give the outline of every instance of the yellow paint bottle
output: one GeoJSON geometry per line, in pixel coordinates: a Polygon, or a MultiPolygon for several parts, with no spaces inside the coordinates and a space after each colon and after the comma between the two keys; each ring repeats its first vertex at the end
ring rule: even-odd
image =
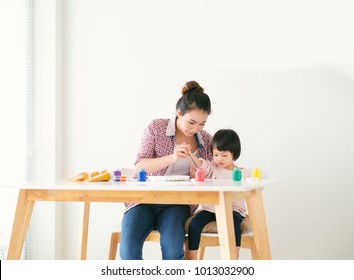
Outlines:
{"type": "Polygon", "coordinates": [[[252,177],[254,178],[258,178],[256,179],[261,180],[261,170],[258,168],[254,168],[252,171],[252,177]]]}

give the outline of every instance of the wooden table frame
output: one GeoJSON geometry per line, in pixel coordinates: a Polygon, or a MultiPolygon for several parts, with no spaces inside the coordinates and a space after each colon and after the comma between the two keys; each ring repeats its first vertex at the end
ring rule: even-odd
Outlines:
{"type": "MultiPolygon", "coordinates": [[[[130,189],[99,189],[81,188],[69,189],[55,189],[55,187],[35,189],[27,186],[28,187],[19,190],[18,200],[8,252],[7,259],[20,259],[23,246],[30,221],[33,208],[36,201],[84,202],[84,213],[82,229],[82,244],[87,244],[88,213],[91,202],[126,202],[170,204],[215,204],[220,246],[222,259],[236,259],[236,247],[233,226],[232,205],[232,201],[246,198],[256,249],[256,255],[252,257],[255,259],[271,259],[271,255],[266,222],[262,196],[262,186],[246,188],[239,191],[234,186],[231,192],[229,188],[222,188],[218,191],[211,191],[205,188],[197,189],[196,187],[186,190],[184,187],[179,190],[155,190],[150,188],[130,189]]],[[[80,258],[86,258],[86,246],[81,247],[81,254],[80,258]]]]}

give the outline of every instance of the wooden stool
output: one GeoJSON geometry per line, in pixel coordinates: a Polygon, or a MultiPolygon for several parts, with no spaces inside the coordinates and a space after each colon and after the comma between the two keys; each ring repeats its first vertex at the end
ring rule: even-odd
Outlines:
{"type": "MultiPolygon", "coordinates": [[[[109,253],[109,260],[115,260],[116,258],[118,244],[120,243],[120,234],[121,234],[120,230],[116,230],[118,231],[113,231],[111,234],[110,246],[109,253]]],[[[160,235],[158,231],[156,230],[152,230],[145,240],[146,243],[146,241],[155,242],[160,242],[160,235]]]]}
{"type": "MultiPolygon", "coordinates": [[[[198,252],[198,260],[203,260],[204,258],[205,248],[208,247],[212,247],[219,246],[219,238],[217,233],[202,233],[199,247],[198,252]]],[[[248,233],[242,235],[241,240],[242,240],[241,244],[241,248],[251,249],[251,251],[252,259],[256,259],[255,250],[255,245],[252,232],[248,232],[248,233]]]]}
{"type": "MultiPolygon", "coordinates": [[[[219,246],[219,237],[217,231],[218,231],[216,222],[212,221],[205,225],[202,231],[197,257],[198,260],[202,260],[204,258],[205,248],[208,247],[212,247],[219,246]]],[[[252,259],[259,259],[256,248],[255,239],[253,238],[253,234],[250,220],[248,214],[243,220],[241,224],[242,233],[241,238],[241,248],[251,249],[252,259]]],[[[195,211],[194,215],[188,218],[185,224],[185,231],[188,232],[188,228],[191,221],[194,217],[196,215],[200,212],[200,210],[196,212],[195,211]]]]}

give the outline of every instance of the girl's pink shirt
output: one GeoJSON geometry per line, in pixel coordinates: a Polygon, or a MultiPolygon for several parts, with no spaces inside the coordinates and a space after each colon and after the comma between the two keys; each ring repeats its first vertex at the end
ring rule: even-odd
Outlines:
{"type": "MultiPolygon", "coordinates": [[[[226,170],[228,169],[218,167],[215,163],[211,161],[207,161],[201,158],[200,159],[202,162],[201,168],[203,169],[205,173],[205,177],[211,179],[232,179],[232,172],[234,171],[226,170]]],[[[235,211],[239,213],[244,217],[246,217],[247,213],[247,208],[244,200],[239,200],[241,201],[235,201],[232,203],[232,207],[233,211],[235,211]]],[[[198,209],[205,210],[215,213],[215,205],[200,204],[198,209]]],[[[243,168],[241,168],[242,178],[250,178],[252,174],[251,170],[243,168]]]]}

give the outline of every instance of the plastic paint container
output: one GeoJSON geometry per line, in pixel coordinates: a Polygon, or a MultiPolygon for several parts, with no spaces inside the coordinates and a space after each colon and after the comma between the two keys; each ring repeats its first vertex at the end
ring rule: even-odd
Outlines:
{"type": "Polygon", "coordinates": [[[233,170],[232,177],[234,182],[235,181],[241,181],[242,177],[242,173],[240,169],[236,168],[233,170]]]}
{"type": "Polygon", "coordinates": [[[258,178],[256,179],[261,180],[261,170],[258,168],[254,168],[252,171],[252,177],[254,178],[258,178]]]}
{"type": "Polygon", "coordinates": [[[138,173],[137,180],[140,182],[145,182],[146,180],[146,173],[145,169],[141,168],[143,169],[140,169],[138,173]]]}
{"type": "Polygon", "coordinates": [[[113,181],[119,182],[120,180],[121,182],[121,172],[120,170],[117,170],[113,171],[113,181]]]}
{"type": "Polygon", "coordinates": [[[205,179],[205,173],[203,169],[199,168],[198,168],[195,173],[195,180],[198,182],[203,182],[205,179]]]}

